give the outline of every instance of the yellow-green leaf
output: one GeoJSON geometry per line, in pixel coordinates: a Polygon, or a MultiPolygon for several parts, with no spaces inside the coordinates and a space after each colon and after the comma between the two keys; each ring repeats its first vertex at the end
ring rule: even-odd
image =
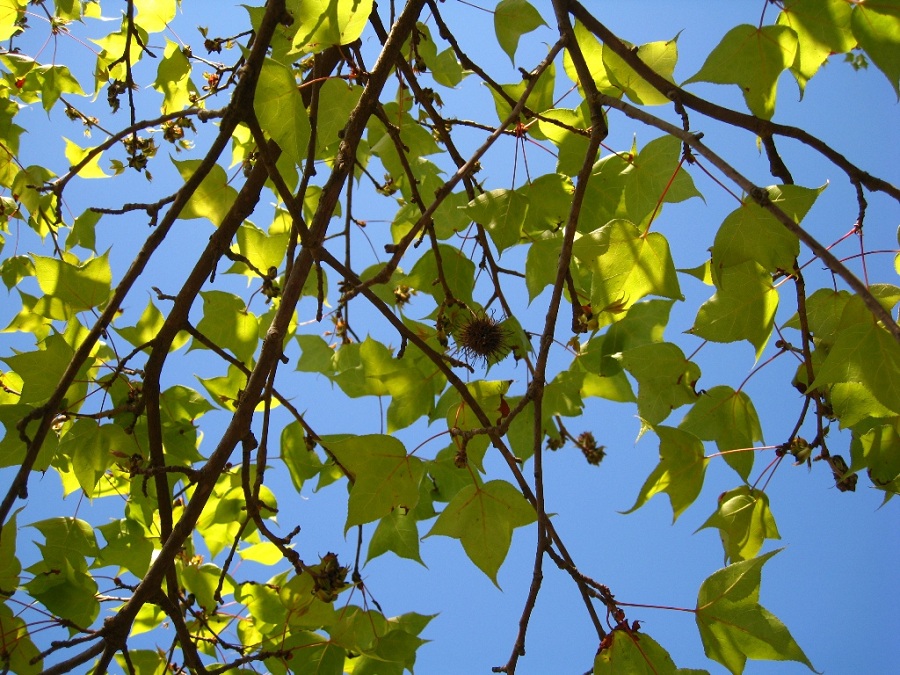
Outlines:
{"type": "Polygon", "coordinates": [[[501,480],[494,480],[479,486],[470,485],[463,488],[456,494],[438,518],[431,530],[426,536],[441,535],[460,539],[466,555],[497,585],[497,573],[507,554],[514,529],[536,521],[536,512],[519,491],[511,484],[501,480]]]}
{"type": "MultiPolygon", "coordinates": [[[[83,167],[78,171],[78,176],[88,179],[93,178],[105,178],[110,176],[99,166],[99,161],[102,156],[102,152],[97,154],[83,167]]],[[[77,165],[90,152],[91,148],[82,148],[72,141],[67,138],[63,137],[66,145],[65,152],[65,157],[69,161],[71,166],[77,165]]]]}
{"type": "Polygon", "coordinates": [[[743,23],[730,30],[708,57],[698,73],[687,80],[685,84],[701,81],[722,84],[735,84],[740,87],[749,108],[753,114],[764,119],[771,119],[775,109],[777,81],[782,71],[793,65],[798,47],[797,34],[787,26],[769,25],[759,27],[743,23]]]}
{"type": "Polygon", "coordinates": [[[401,442],[390,436],[373,434],[342,438],[326,438],[321,442],[343,469],[350,474],[352,485],[350,492],[346,528],[374,521],[386,516],[396,509],[407,511],[415,508],[419,498],[419,485],[424,475],[424,464],[419,458],[409,455],[401,442]]]}
{"type": "Polygon", "coordinates": [[[333,45],[345,45],[360,37],[372,10],[373,0],[297,0],[288,4],[299,27],[293,40],[292,47],[294,52],[307,53],[317,52],[333,45]]]}
{"type": "Polygon", "coordinates": [[[769,507],[768,496],[762,491],[744,485],[720,495],[716,510],[700,528],[715,528],[719,529],[727,563],[751,559],[758,554],[765,539],[781,539],[769,507]]]}
{"type": "Polygon", "coordinates": [[[723,665],[735,675],[742,673],[747,659],[798,661],[815,670],[784,624],[758,603],[762,566],[779,551],[775,550],[760,557],[735,563],[714,573],[703,582],[699,591],[695,617],[707,656],[723,665]]]}
{"type": "Polygon", "coordinates": [[[668,494],[673,509],[673,523],[689,505],[694,502],[701,491],[708,462],[704,455],[702,442],[694,435],[677,428],[658,425],[654,430],[660,438],[659,454],[660,462],[647,479],[640,491],[635,503],[626,513],[630,513],[641,507],[654,495],[664,492],[668,494]]]}

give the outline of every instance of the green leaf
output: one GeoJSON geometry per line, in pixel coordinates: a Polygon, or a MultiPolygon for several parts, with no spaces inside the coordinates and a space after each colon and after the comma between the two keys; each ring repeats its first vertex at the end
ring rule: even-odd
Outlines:
{"type": "Polygon", "coordinates": [[[748,395],[742,391],[736,392],[729,386],[720,385],[702,393],[678,426],[705,441],[715,441],[718,449],[728,464],[746,481],[753,466],[754,455],[753,451],[741,452],[727,452],[731,450],[751,448],[755,441],[763,441],[762,431],[756,411],[748,395]]]}
{"type": "Polygon", "coordinates": [[[700,528],[715,528],[719,529],[727,563],[748,560],[755,557],[759,552],[765,539],[781,539],[769,507],[768,497],[763,491],[744,485],[720,495],[716,510],[700,528]]]}
{"type": "MultiPolygon", "coordinates": [[[[573,26],[575,37],[594,80],[597,88],[602,94],[609,95],[615,98],[621,98],[621,89],[613,86],[608,77],[603,59],[603,47],[593,34],[580,22],[576,21],[573,26]]],[[[564,53],[564,68],[567,75],[573,82],[578,83],[582,94],[584,93],[568,49],[564,53]]]]}
{"type": "Polygon", "coordinates": [[[109,467],[116,461],[116,457],[126,457],[134,452],[134,442],[126,433],[123,427],[116,424],[98,424],[95,420],[79,419],[63,438],[59,448],[71,458],[72,468],[82,489],[89,498],[93,496],[97,483],[109,467]]]}
{"type": "Polygon", "coordinates": [[[762,565],[780,551],[776,550],[753,559],[735,563],[714,573],[703,582],[699,591],[695,617],[707,656],[723,665],[736,675],[743,672],[747,658],[759,660],[797,661],[814,670],[813,666],[782,623],[758,603],[762,565]]]}
{"type": "Polygon", "coordinates": [[[852,460],[850,470],[855,471],[866,469],[873,484],[880,488],[886,488],[900,476],[900,433],[898,429],[900,418],[894,417],[886,420],[867,420],[854,427],[850,447],[852,460]]]}
{"type": "Polygon", "coordinates": [[[176,4],[175,0],[135,0],[135,7],[138,13],[136,19],[138,24],[145,30],[151,33],[160,32],[166,28],[168,23],[172,21],[176,15],[176,4]]]}
{"type": "Polygon", "coordinates": [[[154,548],[150,534],[137,522],[128,518],[124,518],[101,525],[97,528],[107,543],[99,552],[98,561],[102,566],[113,565],[127,570],[139,578],[143,578],[149,568],[154,548]]]}
{"type": "Polygon", "coordinates": [[[664,330],[669,320],[669,314],[674,303],[670,300],[648,300],[633,305],[622,319],[613,324],[603,337],[593,339],[580,350],[580,360],[584,367],[590,372],[595,372],[603,376],[612,376],[622,371],[622,364],[616,356],[629,350],[646,344],[662,342],[664,330]]]}
{"type": "MultiPolygon", "coordinates": [[[[362,93],[362,87],[349,85],[336,77],[323,82],[318,94],[319,98],[316,137],[317,146],[320,153],[340,142],[340,134],[345,126],[352,110],[356,105],[362,93]]],[[[305,157],[306,149],[301,157],[305,157]]]]}
{"type": "Polygon", "coordinates": [[[594,661],[593,675],[615,675],[627,673],[631,675],[675,675],[678,671],[671,657],[666,650],[648,635],[625,628],[615,628],[603,641],[594,661]]]}
{"type": "Polygon", "coordinates": [[[647,479],[641,489],[634,505],[626,513],[630,513],[641,507],[654,495],[664,492],[668,494],[673,512],[673,523],[687,507],[695,501],[701,491],[708,462],[704,455],[702,442],[694,435],[677,428],[662,426],[653,429],[660,438],[659,456],[660,462],[647,479]]]}
{"type": "Polygon", "coordinates": [[[798,46],[791,70],[797,81],[802,95],[807,83],[831,54],[847,52],[856,45],[850,30],[850,22],[852,5],[842,0],[791,0],[784,3],[776,24],[791,27],[797,35],[798,46]]]}
{"type": "Polygon", "coordinates": [[[306,481],[316,476],[321,472],[323,464],[317,453],[307,444],[305,432],[300,422],[292,422],[284,427],[281,434],[281,452],[280,457],[287,467],[290,477],[295,489],[299,493],[306,481]]]}
{"type": "MultiPolygon", "coordinates": [[[[468,303],[472,301],[472,292],[474,287],[475,269],[475,264],[457,248],[440,243],[437,248],[441,258],[441,269],[445,279],[455,298],[468,303]]],[[[422,256],[413,267],[406,280],[407,284],[420,292],[433,296],[439,303],[445,299],[442,287],[439,281],[439,272],[434,250],[429,248],[422,256]]]]}
{"type": "Polygon", "coordinates": [[[743,23],[730,30],[715,49],[710,53],[700,71],[687,80],[684,84],[700,81],[721,84],[735,84],[740,87],[748,107],[753,114],[764,119],[770,119],[774,113],[777,81],[782,71],[794,63],[798,45],[797,33],[785,26],[769,25],[758,27],[743,23]]]}
{"type": "Polygon", "coordinates": [[[29,0],[2,0],[0,3],[0,41],[5,41],[23,30],[23,27],[17,24],[24,14],[29,0]]]}
{"type": "MultiPolygon", "coordinates": [[[[51,397],[75,352],[62,335],[54,334],[45,339],[40,350],[20,353],[10,357],[1,357],[3,361],[22,378],[23,386],[19,403],[39,405],[51,397]]],[[[79,405],[87,392],[86,367],[82,367],[75,379],[66,392],[64,399],[75,409],[79,405]]]]}
{"type": "Polygon", "coordinates": [[[687,360],[682,350],[674,344],[665,342],[642,345],[628,350],[621,357],[623,367],[633,375],[639,384],[638,397],[638,411],[641,418],[651,425],[657,424],[665,419],[673,409],[697,400],[695,386],[700,377],[700,368],[694,363],[687,360]]]}
{"type": "Polygon", "coordinates": [[[411,510],[396,509],[387,515],[380,519],[370,541],[367,554],[367,560],[370,560],[389,551],[393,551],[398,556],[416,561],[424,565],[419,552],[419,535],[416,518],[411,510]]]}
{"type": "MultiPolygon", "coordinates": [[[[554,107],[555,66],[552,64],[543,71],[528,97],[526,103],[526,107],[535,112],[541,113],[554,107]]],[[[503,122],[508,118],[512,110],[512,105],[492,87],[490,91],[493,98],[498,119],[503,122]]],[[[500,85],[504,92],[515,101],[521,99],[529,83],[523,79],[520,83],[500,85]]],[[[536,138],[543,138],[536,126],[529,126],[528,133],[536,138]]],[[[525,121],[524,117],[520,115],[520,120],[525,121]]]]}
{"type": "MultiPolygon", "coordinates": [[[[28,632],[28,624],[21,618],[13,613],[5,603],[0,605],[0,630],[4,636],[6,655],[4,666],[8,668],[9,672],[16,673],[43,672],[43,662],[40,652],[33,642],[28,632]]],[[[0,18],[2,18],[3,5],[0,1],[0,18]]]]}
{"type": "MultiPolygon", "coordinates": [[[[78,171],[78,176],[85,179],[104,178],[110,177],[100,166],[99,162],[102,157],[102,152],[96,155],[78,171]]],[[[82,148],[67,138],[63,137],[66,145],[65,152],[65,157],[73,167],[79,163],[90,152],[91,148],[82,148]]]]}
{"type": "MultiPolygon", "coordinates": [[[[602,57],[610,83],[639,105],[665,105],[671,102],[664,92],[659,91],[638,74],[618,55],[607,46],[603,46],[602,57]]],[[[674,84],[673,76],[677,58],[677,38],[671,40],[648,43],[632,49],[641,60],[659,75],[674,84]]]]}
{"type": "Polygon", "coordinates": [[[352,483],[348,506],[348,514],[345,529],[377,520],[389,514],[395,509],[409,510],[415,508],[419,498],[419,486],[425,470],[422,460],[407,453],[402,443],[393,437],[373,434],[342,438],[327,437],[322,440],[323,445],[349,475],[352,483]]]}
{"type": "MultiPolygon", "coordinates": [[[[138,321],[134,326],[126,327],[116,327],[116,331],[132,345],[136,347],[146,345],[156,336],[164,324],[165,318],[157,307],[153,304],[152,300],[148,300],[147,305],[138,321]]],[[[187,342],[189,337],[186,332],[179,332],[172,343],[171,350],[177,350],[187,342]]]]}
{"type": "Polygon", "coordinates": [[[66,66],[58,65],[41,66],[38,71],[42,87],[42,104],[44,108],[48,112],[57,102],[62,94],[70,93],[83,96],[85,92],[66,66]]]}
{"type": "Polygon", "coordinates": [[[634,224],[626,220],[615,220],[577,240],[573,248],[573,254],[591,267],[593,274],[591,293],[591,305],[594,313],[609,312],[614,315],[621,314],[642,298],[652,294],[682,300],[679,284],[667,241],[663,235],[655,232],[643,235],[634,224]]]}
{"type": "Polygon", "coordinates": [[[21,255],[7,257],[0,264],[0,276],[8,290],[18,285],[19,282],[26,277],[35,275],[35,267],[33,261],[27,256],[21,255]]]}
{"type": "Polygon", "coordinates": [[[466,555],[497,585],[497,573],[507,554],[514,529],[535,522],[536,514],[533,508],[512,484],[500,480],[494,480],[479,486],[469,485],[459,491],[439,516],[432,528],[426,536],[441,535],[460,539],[466,555]]]}
{"type": "MultiPolygon", "coordinates": [[[[197,325],[197,330],[219,347],[232,351],[237,358],[246,364],[250,363],[258,346],[259,327],[257,318],[247,310],[244,300],[235,295],[221,291],[206,291],[201,293],[203,300],[203,317],[197,325]]],[[[195,339],[192,343],[192,348],[206,348],[195,339]]]]}
{"type": "Polygon", "coordinates": [[[732,342],[746,339],[755,347],[756,359],[760,357],[771,334],[778,305],[778,293],[769,274],[756,262],[749,261],[721,270],[716,294],[701,306],[689,333],[714,342],[732,342]]]}
{"type": "Polygon", "coordinates": [[[21,569],[21,565],[16,554],[17,521],[18,509],[9,518],[0,531],[0,559],[0,588],[5,596],[11,596],[18,587],[21,569]]]}
{"type": "Polygon", "coordinates": [[[863,385],[883,405],[895,413],[900,413],[900,347],[887,331],[870,320],[844,327],[838,334],[834,344],[818,371],[810,390],[832,383],[857,383],[863,385]]]}
{"type": "Polygon", "coordinates": [[[506,249],[519,243],[523,226],[529,206],[529,199],[518,192],[505,189],[496,189],[491,191],[482,193],[469,203],[466,211],[471,218],[486,228],[498,250],[501,254],[506,249]]]}
{"type": "MultiPolygon", "coordinates": [[[[718,230],[712,250],[712,263],[714,276],[724,267],[733,266],[751,259],[760,264],[769,272],[793,270],[795,260],[799,254],[799,239],[787,229],[768,211],[747,196],[740,207],[727,216],[718,230]]],[[[799,224],[825,187],[813,189],[792,185],[766,187],[769,199],[799,224]]]]}
{"type": "Polygon", "coordinates": [[[895,0],[883,0],[877,3],[871,2],[854,4],[851,20],[851,26],[853,34],[860,46],[888,79],[896,94],[900,99],[900,60],[896,57],[900,46],[900,4],[895,0]]]}
{"type": "Polygon", "coordinates": [[[109,263],[108,251],[101,256],[94,258],[83,264],[78,264],[77,258],[71,254],[64,254],[65,260],[33,255],[36,277],[42,292],[46,295],[60,299],[76,312],[99,306],[106,302],[111,292],[112,275],[109,263]]]}
{"type": "Polygon", "coordinates": [[[696,188],[690,175],[681,165],[680,161],[682,149],[681,143],[676,137],[667,135],[648,142],[633,161],[633,168],[628,174],[624,192],[625,204],[629,219],[633,222],[642,224],[649,221],[650,217],[658,216],[663,202],[674,203],[685,201],[693,197],[703,197],[696,188]]]}
{"type": "MultiPolygon", "coordinates": [[[[266,59],[260,74],[255,93],[254,108],[260,127],[275,141],[294,165],[299,165],[305,160],[311,131],[308,115],[297,87],[295,76],[290,68],[272,59],[266,59]]],[[[300,3],[304,11],[320,3],[314,1],[300,3]]]]}
{"type": "Polygon", "coordinates": [[[194,105],[192,99],[198,95],[197,89],[190,77],[192,70],[190,62],[179,45],[167,39],[164,53],[158,67],[154,88],[165,96],[162,106],[162,113],[175,112],[194,105]]]}
{"type": "MultiPolygon", "coordinates": [[[[221,223],[225,215],[231,207],[237,195],[237,191],[228,184],[228,178],[226,172],[220,165],[216,164],[191,195],[190,199],[178,217],[186,220],[191,219],[206,218],[217,226],[221,223]]],[[[191,160],[179,161],[172,159],[182,179],[186,181],[191,177],[200,165],[201,160],[191,160]]]]}
{"type": "Polygon", "coordinates": [[[299,25],[292,46],[294,52],[307,53],[317,52],[333,45],[346,45],[358,39],[366,25],[373,6],[373,0],[295,0],[288,3],[289,9],[293,14],[295,23],[299,25]]]}
{"type": "Polygon", "coordinates": [[[497,5],[494,11],[494,29],[500,46],[509,57],[513,65],[515,65],[515,53],[521,36],[547,24],[536,9],[526,0],[501,0],[497,5]]]}
{"type": "MultiPolygon", "coordinates": [[[[558,173],[568,176],[574,176],[581,170],[588,148],[589,141],[587,133],[591,125],[583,106],[575,109],[567,109],[555,108],[545,111],[537,124],[540,132],[556,145],[559,151],[557,169],[558,173]],[[555,120],[569,127],[584,131],[584,134],[580,134],[546,120],[555,120]]],[[[544,177],[540,177],[535,182],[539,181],[544,177]]],[[[525,187],[532,186],[529,182],[525,187]]]]}

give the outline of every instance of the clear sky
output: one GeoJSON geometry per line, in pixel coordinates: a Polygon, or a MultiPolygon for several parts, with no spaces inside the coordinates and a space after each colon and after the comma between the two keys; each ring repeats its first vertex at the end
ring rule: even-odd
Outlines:
{"type": "MultiPolygon", "coordinates": [[[[880,508],[883,496],[862,476],[856,493],[839,493],[825,466],[795,467],[785,460],[766,487],[783,541],[766,543],[763,552],[786,546],[764,569],[760,602],[782,620],[817,669],[830,673],[880,673],[897,661],[899,528],[896,500],[880,508]]],[[[565,421],[571,431],[592,430],[609,454],[600,467],[587,466],[572,446],[546,457],[547,507],[580,570],[609,587],[620,601],[693,608],[701,581],[724,564],[716,530],[696,531],[713,511],[717,495],[740,484],[738,476],[721,462],[711,464],[701,496],[673,526],[668,499],[662,494],[634,513],[623,516],[657,462],[657,445],[652,433],[635,443],[640,427],[634,406],[587,399],[583,417],[565,421]]],[[[365,582],[388,616],[406,612],[439,613],[423,635],[432,641],[419,651],[416,673],[484,673],[508,660],[531,575],[535,534],[528,527],[518,531],[499,577],[500,590],[469,562],[457,540],[429,536],[420,550],[426,567],[387,554],[364,567],[365,582]]],[[[836,56],[810,83],[801,103],[796,84],[787,72],[779,82],[776,121],[803,126],[871,173],[897,183],[900,151],[896,96],[882,73],[873,67],[857,72],[836,56]]],[[[618,36],[636,44],[679,37],[678,83],[693,75],[726,31],[738,23],[758,24],[763,3],[651,2],[587,3],[618,36]]],[[[548,561],[519,674],[582,673],[590,668],[597,643],[577,590],[568,577],[548,561]]],[[[343,486],[292,494],[287,475],[274,478],[284,529],[301,524],[300,550],[310,557],[333,550],[349,561],[355,549],[355,532],[342,536],[346,504],[343,486]]],[[[839,170],[799,145],[782,140],[779,145],[797,182],[810,188],[829,184],[803,225],[827,244],[837,240],[852,228],[857,210],[853,189],[839,170]]],[[[738,203],[701,173],[691,173],[705,199],[667,206],[656,226],[669,240],[678,267],[703,264],[717,227],[738,203]]],[[[348,401],[323,378],[283,373],[319,433],[379,433],[379,402],[374,399],[348,401]]],[[[760,415],[767,444],[781,443],[795,422],[800,397],[788,384],[797,363],[782,358],[753,377],[746,388],[760,415]]],[[[669,651],[678,667],[727,672],[706,658],[691,613],[631,608],[627,615],[669,651]]],[[[494,41],[492,16],[472,6],[449,0],[441,7],[459,30],[460,44],[500,82],[516,82],[520,75],[494,41]]],[[[775,184],[752,134],[726,129],[694,113],[691,130],[704,131],[708,144],[759,185],[775,184]]],[[[147,284],[175,291],[198,244],[204,244],[211,229],[197,220],[176,227],[171,241],[150,268],[147,284]]],[[[170,37],[203,49],[195,25],[207,26],[212,36],[240,31],[246,14],[239,7],[217,2],[187,2],[170,37]]],[[[757,364],[751,345],[706,345],[695,358],[704,372],[699,387],[727,384],[737,388],[757,364]]],[[[87,204],[118,205],[123,201],[150,201],[176,188],[162,169],[153,183],[134,177],[112,191],[103,180],[92,183],[69,205],[77,215],[87,204]]],[[[712,294],[693,278],[680,275],[687,303],[677,304],[665,336],[690,354],[701,341],[681,333],[691,326],[698,306],[712,294]]],[[[866,229],[866,249],[897,249],[898,204],[873,194],[866,229]]],[[[461,101],[443,92],[444,114],[497,123],[490,97],[484,86],[469,78],[460,85],[461,101]]],[[[148,233],[138,217],[102,221],[97,237],[116,250],[136,248],[148,233]]],[[[506,138],[482,161],[484,188],[510,187],[515,145],[506,138]]],[[[20,524],[59,514],[57,481],[49,474],[37,482],[20,524]]],[[[639,148],[659,134],[611,113],[608,147],[628,151],[635,136],[639,148]]],[[[555,39],[554,30],[545,27],[523,38],[515,65],[531,70],[555,39]]],[[[82,143],[75,125],[62,131],[51,125],[39,140],[35,130],[23,142],[30,161],[39,162],[61,133],[82,143]]],[[[744,111],[744,104],[735,87],[689,85],[690,91],[744,111]]],[[[892,254],[869,256],[871,280],[896,284],[892,254]]],[[[78,73],[90,73],[92,54],[69,44],[63,61],[78,73]]],[[[354,216],[369,220],[373,238],[393,214],[376,206],[368,213],[358,200],[354,216]]],[[[418,424],[396,435],[411,449],[442,429],[418,424]]],[[[803,673],[803,664],[750,662],[746,673],[803,673]]],[[[204,353],[190,353],[184,371],[210,376],[218,365],[204,353]]],[[[526,151],[532,175],[552,170],[552,157],[530,144],[526,151]]],[[[546,292],[527,307],[523,288],[520,322],[535,322],[545,315],[546,292]]],[[[527,384],[524,367],[506,363],[489,376],[512,379],[519,394],[527,384]]],[[[829,446],[849,459],[849,436],[833,428],[829,446]]],[[[138,294],[127,307],[122,325],[133,325],[147,298],[138,294]]],[[[486,464],[491,477],[510,479],[498,459],[490,456],[486,464]]],[[[67,515],[90,510],[72,495],[61,510],[67,515]]],[[[785,292],[777,323],[785,322],[796,308],[785,292]]],[[[522,265],[522,254],[510,249],[499,261],[504,266],[522,265]]],[[[834,249],[843,258],[859,251],[853,237],[834,249]]],[[[809,283],[830,283],[815,263],[808,268],[809,283]]],[[[774,455],[760,452],[751,479],[758,477],[774,455]]],[[[214,442],[221,415],[210,415],[206,439],[214,442]]],[[[421,319],[432,307],[412,302],[408,314],[421,319]]],[[[312,319],[314,302],[303,300],[300,321],[312,319]]],[[[20,337],[2,334],[0,350],[20,344],[20,337]]],[[[36,250],[36,243],[22,231],[19,250],[36,250]]],[[[28,118],[38,125],[45,113],[37,105],[28,118]]],[[[560,95],[568,86],[560,66],[557,75],[560,95]]],[[[678,123],[673,110],[655,110],[669,121],[678,123]]],[[[372,319],[371,334],[385,336],[384,328],[372,319]]],[[[242,288],[242,282],[224,279],[219,287],[242,288]]],[[[268,210],[251,218],[264,229],[268,210]]],[[[376,39],[367,31],[363,48],[374,48],[376,39]]],[[[11,313],[0,305],[0,323],[7,324],[11,313]]],[[[547,3],[535,3],[554,26],[547,3]]],[[[777,7],[768,7],[766,23],[776,20],[777,7]]],[[[515,186],[525,179],[520,156],[515,186]]],[[[234,574],[249,577],[255,569],[250,565],[234,574]]],[[[774,354],[773,339],[759,362],[774,354]]],[[[370,318],[360,311],[356,331],[370,318]]],[[[312,325],[305,330],[318,334],[329,328],[312,325]]],[[[103,11],[111,16],[119,8],[107,3],[103,11]]],[[[677,425],[683,409],[665,423],[677,425]]],[[[432,441],[435,452],[447,442],[432,441]]]]}

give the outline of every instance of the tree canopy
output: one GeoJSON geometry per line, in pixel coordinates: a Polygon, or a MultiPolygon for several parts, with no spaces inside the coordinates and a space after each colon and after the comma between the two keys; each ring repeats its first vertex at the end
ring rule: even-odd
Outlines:
{"type": "MultiPolygon", "coordinates": [[[[896,100],[900,93],[900,1],[773,0],[729,6],[723,33],[678,32],[703,20],[690,16],[649,42],[630,42],[606,13],[651,11],[651,2],[610,7],[573,0],[382,0],[276,0],[239,6],[169,0],[0,0],[0,276],[6,288],[0,338],[0,663],[6,672],[403,674],[437,642],[463,652],[477,641],[491,647],[493,672],[527,672],[532,648],[555,642],[564,672],[629,673],[708,672],[679,668],[655,626],[693,614],[698,659],[714,672],[743,673],[749,660],[794,661],[798,671],[827,668],[767,606],[762,569],[822,511],[772,496],[775,483],[816,503],[869,500],[867,519],[887,518],[900,485],[900,289],[899,189],[873,154],[897,154],[896,100]],[[648,523],[644,508],[665,493],[674,524],[690,509],[707,536],[693,597],[665,595],[670,580],[639,597],[623,594],[620,576],[648,523]],[[502,589],[519,606],[503,633],[460,635],[442,625],[428,597],[485,578],[495,594],[513,551],[524,571],[502,589]],[[868,120],[843,119],[865,129],[872,147],[849,147],[818,132],[817,119],[839,116],[864,75],[879,107],[868,120]],[[611,506],[597,497],[620,489],[630,501],[611,506]],[[817,85],[839,71],[847,89],[817,85]],[[410,567],[427,582],[403,589],[410,567]],[[689,48],[699,60],[688,70],[678,59],[689,48]]],[[[853,630],[852,593],[817,588],[853,630]]],[[[872,531],[896,554],[896,519],[893,532],[872,531]]],[[[665,579],[668,553],[658,550],[652,564],[665,579]]],[[[470,612],[490,614],[492,598],[470,612]]]]}

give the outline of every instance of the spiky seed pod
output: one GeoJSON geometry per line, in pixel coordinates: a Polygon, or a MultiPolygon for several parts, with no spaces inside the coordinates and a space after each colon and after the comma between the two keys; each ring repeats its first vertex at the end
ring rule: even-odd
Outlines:
{"type": "Polygon", "coordinates": [[[482,360],[486,365],[500,361],[510,352],[511,348],[508,342],[510,335],[509,331],[491,316],[485,315],[474,315],[465,322],[459,329],[455,337],[458,348],[468,362],[482,360]]]}

